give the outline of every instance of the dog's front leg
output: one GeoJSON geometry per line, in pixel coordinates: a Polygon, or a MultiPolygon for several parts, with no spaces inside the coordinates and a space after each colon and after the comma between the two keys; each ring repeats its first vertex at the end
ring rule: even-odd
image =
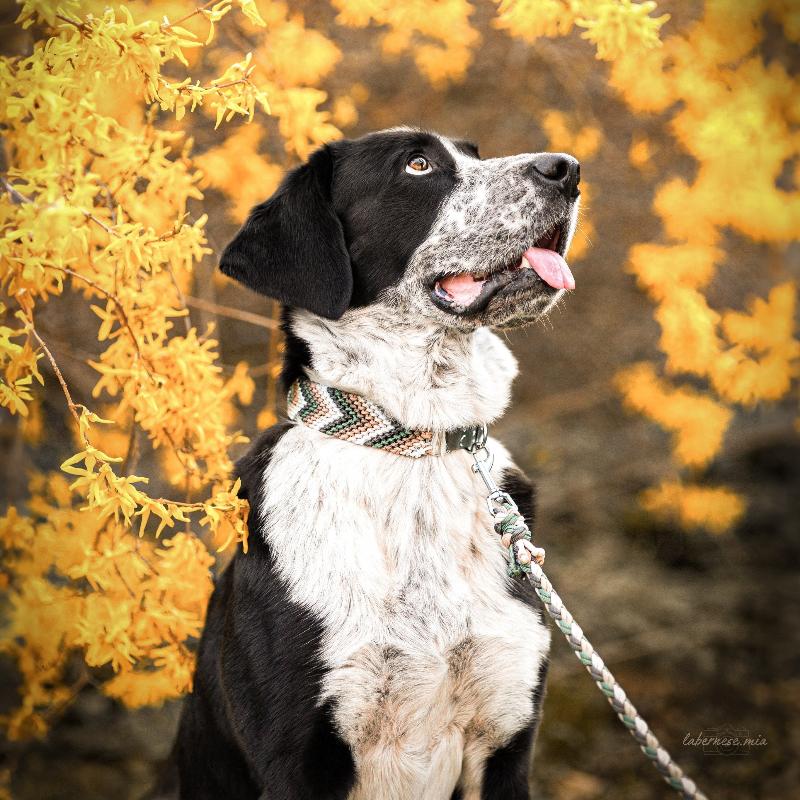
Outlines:
{"type": "Polygon", "coordinates": [[[237,554],[230,570],[232,584],[219,655],[220,681],[224,692],[226,713],[238,744],[262,796],[282,800],[345,800],[355,781],[355,767],[350,749],[336,729],[332,704],[322,701],[321,690],[325,671],[320,661],[321,624],[309,611],[292,601],[258,532],[251,531],[251,545],[249,554],[237,554]]]}
{"type": "Polygon", "coordinates": [[[255,540],[248,555],[239,553],[220,579],[211,602],[199,654],[194,690],[186,701],[176,748],[180,779],[180,800],[345,800],[356,778],[351,751],[335,730],[331,706],[320,702],[321,669],[308,647],[316,635],[310,620],[287,600],[263,548],[255,540]]]}
{"type": "Polygon", "coordinates": [[[264,788],[258,800],[346,800],[354,784],[355,770],[350,750],[333,727],[330,706],[322,705],[310,719],[303,719],[302,723],[307,726],[304,737],[294,737],[298,749],[294,752],[288,752],[279,747],[269,746],[269,755],[263,751],[255,756],[261,770],[264,788]],[[265,757],[270,759],[267,763],[265,757]]]}

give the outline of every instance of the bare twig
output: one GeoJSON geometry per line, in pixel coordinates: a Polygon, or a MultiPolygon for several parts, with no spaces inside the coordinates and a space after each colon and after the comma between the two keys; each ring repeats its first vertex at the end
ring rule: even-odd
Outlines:
{"type": "Polygon", "coordinates": [[[166,268],[178,296],[178,298],[182,308],[186,313],[183,318],[185,330],[187,336],[191,328],[191,320],[190,320],[185,296],[179,285],[171,265],[167,263],[166,268]]]}
{"type": "Polygon", "coordinates": [[[134,346],[140,359],[146,363],[146,360],[141,352],[138,341],[122,304],[118,297],[113,293],[105,289],[94,281],[87,277],[70,269],[47,263],[46,267],[55,269],[83,282],[103,295],[114,304],[121,321],[128,331],[134,346]]]}
{"type": "MultiPolygon", "coordinates": [[[[78,413],[79,406],[74,403],[69,388],[57,363],[51,352],[33,325],[29,323],[27,327],[28,332],[35,338],[48,360],[65,396],[68,408],[74,419],[79,431],[80,431],[80,419],[78,413]]],[[[84,440],[87,445],[90,444],[84,440]]]]}
{"type": "Polygon", "coordinates": [[[277,330],[280,326],[278,321],[265,316],[219,304],[196,297],[187,295],[184,299],[187,306],[194,307],[194,308],[252,324],[270,330],[277,330]]]}
{"type": "Polygon", "coordinates": [[[212,89],[219,90],[241,84],[245,84],[249,83],[249,76],[253,70],[251,68],[243,78],[233,80],[217,84],[212,83],[208,88],[210,90],[212,89]]]}
{"type": "Polygon", "coordinates": [[[88,219],[92,221],[102,228],[105,232],[112,236],[119,238],[121,235],[119,232],[111,228],[107,225],[101,220],[90,212],[82,210],[83,215],[88,219]]]}
{"type": "Polygon", "coordinates": [[[107,183],[98,181],[98,185],[102,188],[105,194],[106,205],[109,211],[113,214],[115,207],[115,200],[110,188],[107,183]]]}
{"type": "Polygon", "coordinates": [[[121,471],[126,474],[130,474],[135,469],[139,454],[138,428],[135,419],[135,414],[131,413],[131,418],[129,438],[126,454],[121,466],[121,471]]]}
{"type": "Polygon", "coordinates": [[[77,28],[83,35],[90,33],[92,29],[90,25],[83,21],[77,21],[59,13],[55,17],[58,19],[77,28]]]}
{"type": "Polygon", "coordinates": [[[166,21],[161,25],[162,30],[166,30],[182,24],[194,16],[200,14],[215,3],[218,0],[209,0],[209,1],[190,12],[176,21],[172,22],[166,21]]]}
{"type": "Polygon", "coordinates": [[[271,374],[272,365],[267,363],[263,363],[256,366],[252,367],[248,370],[250,377],[255,379],[256,378],[267,376],[271,374]]]}
{"type": "Polygon", "coordinates": [[[116,561],[114,564],[114,568],[121,582],[131,597],[135,599],[136,595],[124,577],[116,561]]]}
{"type": "Polygon", "coordinates": [[[20,203],[32,203],[31,199],[22,194],[4,177],[0,177],[0,181],[10,197],[20,203]]]}
{"type": "Polygon", "coordinates": [[[77,698],[83,688],[93,683],[92,678],[84,664],[83,670],[81,675],[70,688],[70,694],[59,704],[48,709],[42,716],[45,721],[51,721],[62,714],[77,698]]]}
{"type": "MultiPolygon", "coordinates": [[[[191,502],[191,477],[187,471],[185,478],[185,488],[184,486],[185,501],[187,504],[191,502]]],[[[191,533],[191,520],[187,517],[185,524],[185,531],[187,534],[191,533]]]]}

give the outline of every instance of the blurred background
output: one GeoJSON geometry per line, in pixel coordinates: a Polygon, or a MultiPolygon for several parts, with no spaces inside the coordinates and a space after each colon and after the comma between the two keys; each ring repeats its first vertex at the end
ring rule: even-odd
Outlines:
{"type": "MultiPolygon", "coordinates": [[[[578,154],[586,187],[584,217],[572,259],[578,288],[545,323],[507,335],[521,368],[511,409],[495,431],[538,485],[537,542],[548,550],[548,573],[562,597],[666,748],[712,798],[789,798],[800,785],[800,600],[796,567],[800,553],[800,441],[798,431],[795,289],[800,270],[797,88],[799,15],[792,2],[659,2],[648,18],[671,17],[652,29],[627,28],[611,13],[626,3],[581,3],[583,27],[563,3],[500,2],[367,4],[292,0],[289,4],[256,3],[268,27],[256,27],[235,9],[216,24],[216,39],[168,74],[212,77],[249,50],[265,65],[278,105],[214,129],[214,116],[200,111],[162,127],[191,133],[203,197],[189,198],[190,221],[205,215],[209,252],[178,282],[191,324],[201,331],[212,321],[219,344],[217,363],[229,378],[241,362],[251,386],[234,402],[229,425],[251,437],[284,410],[274,378],[281,353],[270,303],[215,275],[215,259],[252,204],[269,196],[284,170],[326,139],[405,123],[477,141],[483,157],[551,149],[578,154]],[[723,729],[761,742],[722,751],[695,745],[689,739],[723,729]],[[290,86],[308,86],[327,94],[296,100],[292,117],[290,86]],[[664,42],[651,50],[636,39],[639,34],[664,42]],[[714,371],[730,358],[737,360],[724,376],[714,371]]],[[[41,707],[41,728],[5,739],[1,749],[10,795],[21,800],[136,798],[150,785],[171,744],[181,700],[149,705],[103,692],[113,667],[90,664],[89,677],[52,713],[41,707]]],[[[531,784],[532,797],[544,800],[672,797],[555,630],[553,657],[531,784]]],[[[29,476],[54,470],[77,449],[59,385],[43,360],[44,387],[37,387],[38,436],[20,416],[0,411],[3,509],[31,515],[29,476]]],[[[37,329],[53,351],[75,399],[104,414],[92,391],[99,377],[91,364],[104,348],[83,290],[73,286],[37,311],[37,329]]],[[[26,57],[49,27],[40,20],[27,31],[14,22],[21,8],[5,4],[0,32],[7,57],[26,57]]],[[[143,440],[135,473],[150,476],[153,496],[171,491],[169,459],[143,440]]],[[[9,716],[20,703],[20,650],[8,649],[0,667],[2,712],[9,716]]],[[[193,11],[192,3],[133,3],[134,18],[178,18],[193,11]]],[[[204,39],[209,21],[200,13],[184,24],[204,39]]],[[[62,665],[73,682],[81,647],[62,665]]],[[[2,606],[4,616],[20,614],[13,598],[2,606]]],[[[3,172],[13,176],[13,141],[3,172]]],[[[248,445],[230,443],[233,458],[248,445]]],[[[23,649],[19,626],[12,639],[23,649]]]]}

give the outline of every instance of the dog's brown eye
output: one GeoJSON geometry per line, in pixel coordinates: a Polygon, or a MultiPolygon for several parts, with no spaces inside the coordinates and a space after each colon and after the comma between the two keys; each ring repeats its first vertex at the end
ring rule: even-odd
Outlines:
{"type": "Polygon", "coordinates": [[[417,175],[426,174],[430,172],[432,168],[429,161],[423,156],[419,155],[415,155],[409,159],[406,165],[405,171],[410,174],[417,175]]]}

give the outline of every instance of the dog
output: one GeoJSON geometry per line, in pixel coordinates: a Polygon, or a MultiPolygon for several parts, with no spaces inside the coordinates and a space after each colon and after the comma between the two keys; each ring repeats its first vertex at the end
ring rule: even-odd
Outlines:
{"type": "MultiPolygon", "coordinates": [[[[508,576],[505,550],[486,511],[485,490],[465,449],[447,447],[452,432],[477,431],[499,419],[508,404],[517,361],[495,332],[539,320],[575,283],[564,257],[575,229],[579,203],[579,163],[567,154],[539,153],[482,159],[475,144],[412,128],[396,128],[326,144],[287,176],[273,197],[258,205],[220,258],[222,272],[281,304],[285,347],[282,382],[293,389],[297,416],[263,432],[236,468],[249,503],[249,548],[237,552],[215,587],[199,649],[193,692],[185,700],[174,751],[182,800],[521,800],[527,797],[533,743],[541,713],[550,637],[540,602],[527,582],[508,576]],[[343,436],[330,427],[343,408],[346,425],[367,427],[343,436]]],[[[533,525],[533,488],[501,444],[490,437],[486,446],[494,456],[493,476],[533,525]]]]}

